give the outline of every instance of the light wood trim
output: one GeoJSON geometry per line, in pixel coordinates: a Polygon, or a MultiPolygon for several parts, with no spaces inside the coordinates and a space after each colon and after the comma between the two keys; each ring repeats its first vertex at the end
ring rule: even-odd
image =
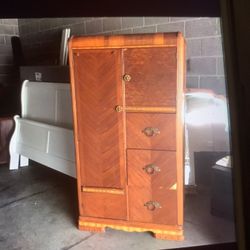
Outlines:
{"type": "Polygon", "coordinates": [[[180,240],[178,241],[184,240],[183,229],[174,228],[174,227],[167,229],[166,228],[162,229],[158,227],[151,227],[150,225],[146,224],[142,225],[134,223],[133,224],[130,222],[126,223],[122,222],[122,223],[113,220],[112,222],[98,222],[98,219],[94,222],[88,221],[83,221],[80,217],[78,224],[80,230],[92,231],[97,232],[105,232],[106,227],[118,230],[121,230],[129,232],[146,232],[150,231],[154,234],[155,238],[158,238],[168,240],[180,240]]]}
{"type": "Polygon", "coordinates": [[[176,152],[177,156],[176,160],[177,166],[177,187],[178,185],[177,194],[177,198],[178,216],[177,221],[179,225],[183,225],[184,220],[183,216],[184,210],[183,212],[184,202],[183,196],[184,190],[184,100],[186,72],[185,51],[185,41],[181,33],[178,33],[177,42],[177,107],[176,120],[177,118],[176,125],[176,152]]]}
{"type": "Polygon", "coordinates": [[[170,188],[170,190],[177,190],[177,183],[173,184],[170,188]]]}
{"type": "Polygon", "coordinates": [[[150,228],[146,228],[131,226],[115,225],[111,223],[110,224],[106,224],[91,222],[85,222],[79,221],[79,226],[94,227],[99,227],[104,228],[102,227],[107,227],[115,229],[122,230],[130,232],[142,232],[151,231],[155,233],[163,234],[174,235],[183,236],[182,231],[167,230],[153,229],[149,227],[150,228]]]}
{"type": "MultiPolygon", "coordinates": [[[[158,48],[163,47],[161,48],[166,47],[176,47],[176,45],[143,45],[139,46],[135,45],[125,45],[121,48],[158,48]]],[[[80,50],[97,49],[108,49],[106,48],[114,49],[120,49],[121,47],[122,46],[118,45],[116,46],[107,46],[109,47],[101,46],[94,46],[96,47],[90,46],[86,46],[82,48],[80,48],[80,50]]],[[[74,52],[78,53],[78,48],[73,48],[74,52]]]]}
{"type": "Polygon", "coordinates": [[[81,37],[71,37],[71,48],[75,50],[80,49],[99,49],[104,48],[102,49],[113,48],[134,48],[151,47],[149,48],[156,47],[176,47],[176,38],[178,33],[175,32],[171,33],[158,33],[153,35],[151,34],[140,34],[134,35],[136,34],[126,35],[97,35],[81,37]]]}
{"type": "Polygon", "coordinates": [[[136,112],[153,113],[176,113],[176,108],[174,107],[141,107],[127,106],[125,109],[126,112],[133,112],[138,113],[136,112]]]}
{"type": "Polygon", "coordinates": [[[75,147],[76,167],[77,186],[78,198],[78,203],[79,213],[82,214],[83,212],[82,204],[81,185],[81,173],[79,153],[79,149],[78,142],[79,144],[78,137],[79,139],[78,132],[78,125],[76,101],[76,97],[75,92],[76,94],[75,86],[74,67],[73,53],[72,46],[72,40],[70,40],[68,44],[69,50],[69,55],[70,75],[70,79],[71,93],[72,99],[73,119],[74,135],[75,147]]]}
{"type": "Polygon", "coordinates": [[[94,188],[86,187],[82,187],[81,190],[83,192],[101,193],[105,193],[118,194],[123,194],[121,195],[125,194],[124,190],[120,189],[108,188],[94,188]]]}
{"type": "Polygon", "coordinates": [[[116,220],[104,218],[96,218],[85,216],[79,216],[79,222],[89,222],[105,224],[111,224],[115,225],[128,226],[144,228],[151,228],[155,230],[159,229],[160,230],[171,230],[182,231],[183,227],[182,225],[173,225],[159,224],[149,223],[130,221],[116,219],[118,220],[116,220]]]}

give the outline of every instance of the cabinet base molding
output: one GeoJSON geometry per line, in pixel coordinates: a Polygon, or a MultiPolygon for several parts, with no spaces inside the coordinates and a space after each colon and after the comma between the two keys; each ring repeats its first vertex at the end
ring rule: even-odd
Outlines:
{"type": "Polygon", "coordinates": [[[184,240],[183,230],[182,227],[178,226],[166,226],[162,225],[150,224],[134,222],[129,222],[116,220],[116,221],[112,220],[108,220],[95,218],[95,219],[88,218],[84,219],[85,218],[81,217],[79,219],[78,225],[80,230],[86,231],[97,232],[105,232],[106,227],[118,230],[121,230],[129,232],[152,232],[154,237],[158,239],[169,240],[177,240],[179,241],[184,240]]]}

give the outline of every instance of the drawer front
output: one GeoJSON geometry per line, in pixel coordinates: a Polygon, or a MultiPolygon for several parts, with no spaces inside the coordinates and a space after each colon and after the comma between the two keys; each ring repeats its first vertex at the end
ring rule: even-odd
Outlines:
{"type": "Polygon", "coordinates": [[[144,149],[149,149],[172,150],[176,149],[176,114],[149,114],[131,113],[127,113],[126,117],[127,127],[127,148],[144,149]]]}
{"type": "Polygon", "coordinates": [[[131,186],[143,187],[148,188],[153,190],[159,188],[163,188],[175,190],[177,186],[176,153],[177,152],[171,151],[165,151],[143,150],[127,150],[128,176],[128,185],[131,186]]]}
{"type": "Polygon", "coordinates": [[[101,193],[83,192],[82,195],[82,209],[83,213],[82,216],[87,216],[100,218],[104,218],[117,219],[126,220],[127,218],[127,212],[126,195],[124,194],[119,194],[101,193]]]}
{"type": "Polygon", "coordinates": [[[126,104],[129,106],[176,106],[176,84],[177,70],[176,47],[170,48],[140,48],[123,50],[124,58],[124,66],[125,74],[129,76],[129,78],[126,82],[125,88],[126,90],[126,104]]]}
{"type": "Polygon", "coordinates": [[[154,190],[144,187],[129,186],[129,219],[130,221],[161,224],[173,225],[177,225],[178,223],[177,219],[178,215],[177,202],[177,195],[175,190],[169,190],[165,188],[159,188],[154,190]]]}

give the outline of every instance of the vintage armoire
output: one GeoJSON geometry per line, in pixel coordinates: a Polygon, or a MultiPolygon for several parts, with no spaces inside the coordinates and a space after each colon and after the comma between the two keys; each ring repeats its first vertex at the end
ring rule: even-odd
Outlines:
{"type": "Polygon", "coordinates": [[[117,35],[72,37],[69,43],[69,54],[74,120],[74,129],[76,150],[79,209],[79,229],[84,230],[102,232],[108,227],[121,230],[142,232],[151,230],[156,238],[182,240],[183,235],[183,113],[185,78],[185,42],[181,33],[158,33],[156,34],[117,35]]]}

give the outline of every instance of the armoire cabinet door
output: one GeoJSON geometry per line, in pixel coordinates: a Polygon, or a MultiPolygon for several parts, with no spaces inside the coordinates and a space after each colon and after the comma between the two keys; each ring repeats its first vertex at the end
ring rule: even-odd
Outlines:
{"type": "Polygon", "coordinates": [[[177,56],[176,47],[168,47],[166,48],[142,48],[124,49],[123,51],[125,75],[130,76],[126,83],[126,106],[155,106],[176,107],[176,82],[177,74],[176,70],[177,66],[177,56]]]}
{"type": "Polygon", "coordinates": [[[88,187],[101,187],[122,188],[124,185],[125,162],[124,133],[124,113],[115,111],[116,104],[123,106],[122,89],[121,50],[115,49],[87,50],[79,50],[74,52],[74,68],[76,108],[76,118],[78,157],[79,157],[81,181],[82,185],[88,187]]]}

